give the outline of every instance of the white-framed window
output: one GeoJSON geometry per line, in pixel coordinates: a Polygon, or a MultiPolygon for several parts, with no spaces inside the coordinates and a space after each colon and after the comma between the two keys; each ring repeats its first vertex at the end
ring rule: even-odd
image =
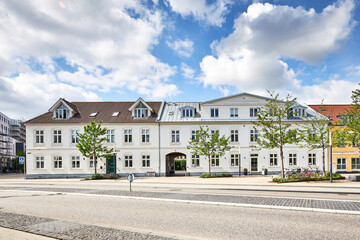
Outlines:
{"type": "Polygon", "coordinates": [[[230,117],[238,117],[238,108],[230,108],[230,117]]]}
{"type": "Polygon", "coordinates": [[[35,133],[35,143],[38,144],[43,144],[44,142],[44,131],[42,130],[36,130],[35,133]]]}
{"type": "Polygon", "coordinates": [[[115,141],[115,130],[107,130],[107,136],[106,134],[107,139],[107,143],[108,142],[114,143],[115,141]]]}
{"type": "Polygon", "coordinates": [[[130,129],[125,129],[124,132],[124,142],[127,143],[132,143],[132,130],[130,129]]]}
{"type": "Polygon", "coordinates": [[[316,154],[314,153],[309,153],[308,156],[308,165],[316,165],[316,154]]]}
{"type": "Polygon", "coordinates": [[[257,130],[253,129],[251,129],[250,132],[250,142],[257,142],[258,134],[257,130]]]}
{"type": "Polygon", "coordinates": [[[250,108],[250,117],[257,117],[258,108],[250,108]]]}
{"type": "Polygon", "coordinates": [[[150,155],[142,155],[142,167],[150,167],[150,155]]]}
{"type": "Polygon", "coordinates": [[[71,130],[71,142],[74,143],[78,143],[79,141],[79,135],[78,137],[79,130],[71,130]]]}
{"type": "Polygon", "coordinates": [[[192,155],[192,166],[195,167],[199,167],[200,165],[200,159],[199,155],[192,155]]]}
{"type": "Polygon", "coordinates": [[[305,116],[305,109],[303,108],[294,108],[293,111],[293,116],[296,117],[301,117],[305,116]]]}
{"type": "Polygon", "coordinates": [[[179,143],[180,141],[180,135],[179,130],[172,130],[172,142],[175,143],[179,143]]]}
{"type": "Polygon", "coordinates": [[[231,166],[239,166],[239,154],[231,154],[231,159],[230,157],[231,162],[231,166]]]}
{"type": "Polygon", "coordinates": [[[289,156],[289,165],[297,165],[297,154],[294,153],[290,153],[289,156]]]}
{"type": "Polygon", "coordinates": [[[136,118],[148,118],[149,116],[149,111],[146,106],[142,103],[141,102],[135,107],[134,112],[134,113],[133,117],[136,118]]]}
{"type": "Polygon", "coordinates": [[[142,131],[142,142],[145,143],[150,142],[150,131],[149,129],[145,129],[143,130],[142,131]]]}
{"type": "Polygon", "coordinates": [[[238,137],[239,138],[238,134],[238,130],[231,130],[231,142],[237,142],[239,141],[238,137]]]}
{"type": "Polygon", "coordinates": [[[276,153],[274,154],[270,154],[270,166],[277,166],[278,165],[277,158],[277,154],[276,153]]]}
{"type": "Polygon", "coordinates": [[[94,168],[94,161],[93,157],[90,157],[89,160],[89,168],[94,168]]]}
{"type": "Polygon", "coordinates": [[[337,170],[346,170],[346,158],[337,158],[337,170]]]}
{"type": "Polygon", "coordinates": [[[55,119],[66,119],[70,117],[70,113],[68,108],[63,104],[61,104],[55,111],[55,119]]]}
{"type": "Polygon", "coordinates": [[[61,130],[54,130],[53,133],[53,141],[54,139],[53,143],[60,143],[62,142],[61,135],[61,130]]]}
{"type": "Polygon", "coordinates": [[[188,107],[186,108],[181,109],[181,116],[182,118],[187,117],[195,117],[195,109],[193,108],[188,107]]]}
{"type": "Polygon", "coordinates": [[[36,156],[36,168],[39,169],[44,169],[44,157],[42,156],[36,156]]]}
{"type": "Polygon", "coordinates": [[[63,168],[62,156],[53,156],[53,161],[54,165],[53,165],[55,169],[59,169],[63,168]]]}
{"type": "Polygon", "coordinates": [[[352,170],[359,170],[360,168],[360,158],[352,158],[352,170]]]}
{"type": "Polygon", "coordinates": [[[212,108],[210,109],[211,115],[212,118],[219,117],[219,109],[217,108],[212,108]]]}
{"type": "Polygon", "coordinates": [[[200,132],[197,130],[192,130],[191,133],[191,139],[195,139],[196,138],[196,134],[200,132]]]}
{"type": "Polygon", "coordinates": [[[133,156],[131,155],[126,155],[124,156],[125,162],[125,168],[129,168],[133,167],[133,156]]]}
{"type": "Polygon", "coordinates": [[[72,156],[71,159],[71,165],[73,169],[79,169],[80,167],[80,156],[72,156]]]}
{"type": "Polygon", "coordinates": [[[219,155],[215,154],[216,155],[211,155],[211,165],[214,166],[219,166],[219,155]]]}

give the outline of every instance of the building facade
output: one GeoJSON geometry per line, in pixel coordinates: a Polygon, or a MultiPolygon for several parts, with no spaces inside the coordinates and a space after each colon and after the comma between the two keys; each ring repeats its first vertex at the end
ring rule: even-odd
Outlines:
{"type": "MultiPolygon", "coordinates": [[[[360,156],[359,147],[357,143],[352,143],[349,145],[336,145],[332,147],[331,160],[333,166],[333,170],[340,173],[349,172],[347,173],[354,172],[360,172],[360,156]]],[[[351,105],[308,105],[312,108],[319,113],[330,118],[330,121],[333,126],[331,129],[332,133],[344,127],[342,123],[339,118],[343,115],[347,113],[347,111],[351,109],[351,105]]]]}
{"type": "MultiPolygon", "coordinates": [[[[219,131],[220,135],[230,136],[232,149],[223,156],[211,156],[211,170],[215,173],[228,173],[239,174],[239,169],[247,168],[249,173],[258,174],[266,167],[270,173],[280,173],[280,154],[278,149],[263,149],[255,143],[258,135],[253,126],[252,122],[256,120],[258,108],[267,103],[268,98],[245,93],[205,102],[146,102],[140,98],[135,102],[69,102],[64,99],[59,99],[48,112],[26,122],[27,162],[27,178],[50,177],[81,177],[88,176],[94,173],[94,165],[93,161],[82,156],[76,147],[77,138],[75,133],[83,131],[83,127],[92,120],[103,121],[103,126],[107,128],[108,148],[116,148],[116,171],[122,176],[132,173],[138,176],[154,175],[159,176],[168,176],[176,174],[174,161],[179,158],[187,160],[186,171],[187,175],[198,175],[208,171],[208,160],[202,156],[193,156],[187,145],[201,125],[213,131],[219,131]]],[[[285,168],[309,167],[322,169],[321,151],[317,149],[311,150],[294,145],[287,145],[284,150],[284,162],[285,168]]],[[[100,173],[112,173],[114,169],[114,158],[100,160],[97,168],[100,173]]],[[[290,123],[293,128],[297,128],[307,120],[299,115],[289,117],[286,121],[290,123]]],[[[307,106],[295,105],[296,111],[312,115],[317,113],[307,106]]]]}

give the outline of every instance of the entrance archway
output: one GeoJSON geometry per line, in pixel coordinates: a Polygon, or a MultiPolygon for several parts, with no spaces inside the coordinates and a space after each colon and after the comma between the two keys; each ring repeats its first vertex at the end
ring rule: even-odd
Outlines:
{"type": "Polygon", "coordinates": [[[166,155],[166,176],[185,176],[186,174],[186,155],[182,153],[178,152],[174,152],[166,155]]]}

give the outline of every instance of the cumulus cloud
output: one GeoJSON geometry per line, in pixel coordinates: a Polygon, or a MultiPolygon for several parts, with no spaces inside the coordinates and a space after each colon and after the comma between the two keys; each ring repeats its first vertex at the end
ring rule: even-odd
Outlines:
{"type": "Polygon", "coordinates": [[[353,76],[358,77],[360,76],[360,65],[354,66],[356,65],[352,65],[346,68],[347,72],[348,71],[347,75],[349,76],[353,76]]]}
{"type": "Polygon", "coordinates": [[[180,1],[176,0],[167,0],[171,7],[172,11],[179,13],[183,17],[192,16],[198,20],[204,21],[208,24],[212,25],[221,26],[225,20],[225,16],[227,13],[229,8],[233,1],[227,0],[216,0],[213,4],[208,4],[206,0],[195,0],[197,1],[189,0],[184,0],[180,1]]]}
{"type": "Polygon", "coordinates": [[[193,43],[192,41],[188,39],[182,40],[179,39],[172,42],[168,41],[166,41],[167,45],[176,53],[180,56],[183,57],[189,58],[192,55],[193,51],[193,43]]]}
{"type": "Polygon", "coordinates": [[[295,8],[288,6],[273,5],[268,3],[255,3],[249,6],[247,10],[234,21],[234,31],[228,36],[212,43],[213,55],[204,56],[200,64],[201,72],[200,80],[206,86],[210,86],[222,89],[226,86],[235,87],[239,91],[263,92],[264,89],[271,89],[277,91],[283,90],[304,93],[305,89],[301,90],[302,84],[297,78],[297,73],[287,65],[287,59],[294,59],[302,61],[308,64],[317,64],[328,54],[337,50],[341,45],[341,41],[346,40],[354,25],[352,18],[352,13],[355,3],[351,0],[344,0],[333,4],[323,9],[320,13],[316,13],[314,9],[307,10],[302,7],[295,8]]]}
{"type": "Polygon", "coordinates": [[[195,70],[191,68],[191,67],[184,63],[181,63],[181,68],[182,74],[185,78],[189,79],[193,79],[195,74],[195,70]]]}
{"type": "MultiPolygon", "coordinates": [[[[40,0],[26,1],[18,0],[14,1],[6,0],[0,2],[0,76],[8,81],[1,80],[2,85],[12,90],[11,78],[6,78],[19,74],[30,84],[23,85],[29,88],[27,93],[31,92],[31,86],[38,86],[29,83],[36,80],[33,77],[42,78],[52,76],[53,82],[44,81],[41,88],[45,89],[57,84],[65,88],[79,90],[84,96],[97,90],[105,92],[110,90],[119,91],[126,89],[139,93],[146,92],[147,97],[151,98],[171,96],[179,92],[176,86],[169,82],[170,77],[175,74],[175,69],[152,55],[150,51],[158,43],[158,39],[163,29],[163,14],[156,10],[150,10],[143,6],[140,1],[132,0],[119,1],[115,0],[103,1],[88,1],[84,0],[72,1],[63,1],[65,7],[60,7],[58,1],[44,1],[40,0]],[[53,59],[63,58],[68,67],[64,68],[57,66],[53,59]],[[168,90],[159,95],[157,87],[168,90]]],[[[27,97],[18,94],[18,98],[27,97]]],[[[3,97],[0,101],[5,101],[3,97]]]]}

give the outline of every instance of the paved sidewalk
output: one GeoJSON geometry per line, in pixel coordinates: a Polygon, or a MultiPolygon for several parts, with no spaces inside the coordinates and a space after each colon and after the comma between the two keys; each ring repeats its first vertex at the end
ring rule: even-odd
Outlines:
{"type": "Polygon", "coordinates": [[[12,229],[0,227],[0,240],[18,239],[25,240],[45,240],[54,239],[48,237],[42,236],[35,234],[12,229]]]}

